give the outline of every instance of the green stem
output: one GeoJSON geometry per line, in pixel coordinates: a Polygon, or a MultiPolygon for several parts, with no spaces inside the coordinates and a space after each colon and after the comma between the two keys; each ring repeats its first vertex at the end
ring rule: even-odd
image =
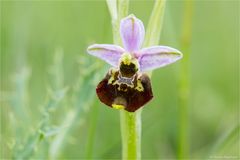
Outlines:
{"type": "Polygon", "coordinates": [[[189,133],[189,123],[188,125],[189,117],[189,111],[188,107],[189,99],[189,66],[190,50],[189,52],[190,47],[192,23],[193,6],[192,1],[185,1],[183,20],[182,32],[181,49],[184,54],[184,57],[181,64],[180,75],[180,79],[179,100],[179,127],[178,154],[178,158],[189,158],[189,139],[188,141],[189,133]]]}
{"type": "Polygon", "coordinates": [[[125,110],[120,111],[121,126],[122,142],[122,159],[141,159],[141,109],[133,113],[125,111],[125,110]]]}

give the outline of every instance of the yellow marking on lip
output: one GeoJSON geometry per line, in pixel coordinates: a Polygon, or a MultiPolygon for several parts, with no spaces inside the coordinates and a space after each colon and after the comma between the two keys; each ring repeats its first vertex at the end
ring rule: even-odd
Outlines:
{"type": "Polygon", "coordinates": [[[140,80],[137,80],[137,87],[136,85],[135,89],[141,92],[145,90],[144,89],[140,80]]]}
{"type": "Polygon", "coordinates": [[[111,70],[111,76],[108,81],[108,84],[112,84],[114,80],[115,76],[116,70],[112,69],[114,70],[111,70]]]}
{"type": "Polygon", "coordinates": [[[112,108],[120,110],[125,108],[125,106],[116,104],[112,104],[112,108]]]}

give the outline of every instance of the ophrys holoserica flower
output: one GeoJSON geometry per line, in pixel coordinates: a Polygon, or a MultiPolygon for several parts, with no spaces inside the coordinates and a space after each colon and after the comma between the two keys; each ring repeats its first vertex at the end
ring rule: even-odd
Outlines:
{"type": "Polygon", "coordinates": [[[99,83],[96,89],[97,94],[100,101],[109,106],[116,109],[124,109],[130,112],[134,112],[148,102],[153,98],[153,96],[150,78],[148,76],[145,72],[168,65],[182,58],[181,52],[173,48],[165,46],[154,46],[146,48],[141,48],[144,38],[145,34],[145,30],[142,21],[137,18],[133,15],[129,15],[129,16],[121,20],[120,27],[120,33],[122,40],[124,48],[117,45],[105,44],[93,44],[87,48],[88,53],[106,61],[108,63],[113,66],[108,72],[104,79],[99,83]]]}

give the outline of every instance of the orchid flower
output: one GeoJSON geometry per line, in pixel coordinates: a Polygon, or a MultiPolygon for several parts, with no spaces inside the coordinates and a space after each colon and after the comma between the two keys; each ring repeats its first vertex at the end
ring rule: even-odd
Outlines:
{"type": "Polygon", "coordinates": [[[120,33],[122,41],[123,47],[117,45],[107,44],[93,44],[87,48],[88,53],[101,59],[113,66],[109,71],[105,77],[98,85],[96,89],[97,94],[100,101],[109,106],[116,109],[124,109],[130,112],[134,112],[138,109],[143,106],[153,98],[153,96],[150,79],[145,72],[153,70],[167,65],[173,63],[182,58],[182,53],[176,49],[166,46],[153,46],[146,48],[141,48],[144,40],[145,32],[144,26],[141,20],[137,18],[133,15],[129,15],[129,16],[121,20],[120,27],[120,33]]]}

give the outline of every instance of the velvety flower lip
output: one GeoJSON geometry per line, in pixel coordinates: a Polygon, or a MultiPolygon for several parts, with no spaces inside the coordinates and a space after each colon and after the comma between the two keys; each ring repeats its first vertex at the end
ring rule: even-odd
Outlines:
{"type": "Polygon", "coordinates": [[[105,61],[114,67],[118,67],[120,59],[123,53],[128,53],[138,60],[140,67],[140,72],[143,72],[152,70],[163,67],[172,63],[173,63],[182,58],[182,53],[176,49],[166,46],[153,46],[141,49],[145,34],[145,30],[142,21],[137,18],[132,14],[127,17],[121,20],[120,25],[120,34],[122,40],[123,48],[117,45],[107,44],[93,44],[87,48],[88,53],[101,59],[105,61]]]}

